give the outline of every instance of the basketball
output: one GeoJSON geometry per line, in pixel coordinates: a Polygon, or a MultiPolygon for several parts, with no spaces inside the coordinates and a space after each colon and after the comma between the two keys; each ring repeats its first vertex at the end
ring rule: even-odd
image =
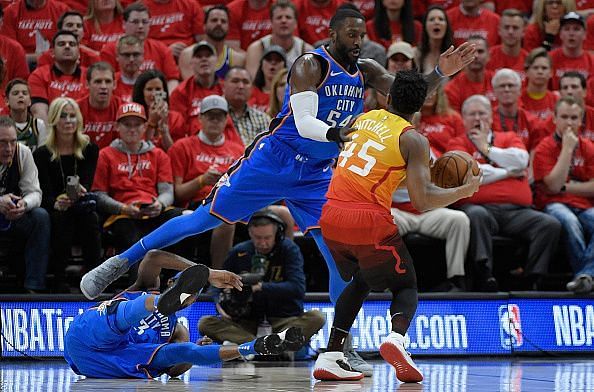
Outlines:
{"type": "Polygon", "coordinates": [[[480,171],[478,164],[472,157],[471,155],[463,151],[456,151],[447,152],[437,159],[431,169],[431,181],[436,185],[443,188],[450,188],[457,187],[462,185],[468,169],[471,166],[474,175],[478,175],[480,171]]]}

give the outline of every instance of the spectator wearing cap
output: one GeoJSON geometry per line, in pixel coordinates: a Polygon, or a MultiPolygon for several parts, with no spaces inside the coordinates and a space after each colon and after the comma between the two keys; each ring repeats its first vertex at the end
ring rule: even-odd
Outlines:
{"type": "Polygon", "coordinates": [[[583,46],[586,35],[586,28],[584,18],[576,12],[570,12],[562,17],[560,23],[561,24],[560,31],[561,47],[555,49],[550,52],[553,70],[552,86],[554,90],[559,90],[559,79],[565,72],[572,71],[580,72],[587,80],[594,71],[594,56],[588,52],[584,50],[583,46]]]}
{"type": "MultiPolygon", "coordinates": [[[[143,43],[144,51],[144,61],[141,66],[141,70],[156,69],[164,73],[167,79],[168,87],[171,92],[179,83],[180,74],[171,51],[165,44],[156,39],[148,38],[150,21],[150,16],[148,8],[141,2],[135,2],[126,7],[124,11],[124,31],[125,35],[133,35],[140,39],[143,43]]],[[[115,70],[118,71],[118,64],[116,60],[116,43],[112,42],[103,46],[100,55],[102,60],[110,63],[115,70]]]]}
{"type": "Polygon", "coordinates": [[[32,103],[31,111],[33,115],[43,120],[47,123],[47,117],[49,104],[57,97],[66,96],[75,99],[81,98],[87,94],[87,87],[85,79],[86,68],[79,66],[79,43],[75,34],[69,31],[62,31],[56,32],[52,42],[54,50],[54,61],[52,65],[47,65],[39,67],[32,72],[28,80],[30,86],[32,103]]]}
{"type": "Polygon", "coordinates": [[[387,52],[387,58],[386,69],[393,74],[399,71],[417,69],[417,66],[415,62],[415,50],[408,42],[400,41],[391,44],[387,52]]]}
{"type": "Polygon", "coordinates": [[[70,98],[57,98],[50,104],[48,118],[48,141],[33,154],[38,170],[42,196],[41,207],[47,211],[51,219],[52,235],[51,239],[52,258],[51,267],[56,277],[55,282],[63,282],[67,258],[71,255],[72,245],[76,243],[81,246],[84,263],[87,269],[93,268],[100,262],[101,242],[101,235],[95,199],[86,191],[91,189],[98,156],[98,147],[90,141],[89,136],[83,133],[83,117],[76,102],[70,98]],[[78,182],[78,186],[72,183],[73,178],[78,182]]]}
{"type": "MultiPolygon", "coordinates": [[[[215,72],[218,78],[223,79],[230,67],[239,66],[243,67],[245,64],[245,52],[232,47],[226,43],[226,39],[229,29],[229,10],[225,5],[219,4],[208,9],[205,13],[205,21],[204,25],[205,35],[205,40],[213,46],[218,56],[216,64],[217,64],[215,72]]],[[[183,79],[187,79],[188,77],[192,76],[193,72],[191,64],[191,60],[195,44],[184,49],[179,57],[178,64],[183,79]]]]}
{"type": "Polygon", "coordinates": [[[261,59],[259,67],[253,79],[253,86],[251,98],[249,100],[247,104],[261,111],[266,111],[268,107],[271,93],[272,82],[276,75],[283,69],[287,68],[287,64],[284,50],[280,46],[272,45],[265,50],[261,59]]]}
{"type": "Polygon", "coordinates": [[[461,0],[459,6],[448,10],[447,13],[453,33],[454,44],[457,46],[462,44],[472,36],[479,35],[485,39],[489,47],[497,45],[499,42],[498,28],[500,20],[499,15],[488,9],[481,7],[481,0],[461,0]]]}
{"type": "Polygon", "coordinates": [[[124,102],[132,102],[132,97],[134,84],[141,73],[141,67],[144,60],[144,49],[143,42],[135,36],[127,35],[118,39],[116,46],[117,53],[116,57],[120,71],[116,73],[116,86],[114,91],[114,95],[120,98],[124,102]]]}
{"type": "Polygon", "coordinates": [[[229,105],[229,113],[235,127],[240,135],[244,145],[249,146],[258,134],[267,130],[271,119],[265,112],[256,109],[248,105],[248,101],[251,95],[252,87],[251,77],[245,68],[237,67],[233,67],[228,72],[223,85],[223,94],[229,105]]]}
{"type": "Polygon", "coordinates": [[[297,17],[295,5],[289,1],[285,0],[278,0],[272,6],[270,10],[271,26],[271,34],[265,36],[251,43],[247,49],[246,64],[246,68],[254,79],[263,58],[267,52],[267,49],[273,45],[278,46],[285,52],[285,66],[290,69],[294,61],[305,52],[314,49],[311,45],[303,41],[302,38],[295,36],[297,29],[297,17]]]}
{"type": "Polygon", "coordinates": [[[117,113],[121,100],[113,94],[115,87],[115,77],[113,69],[107,62],[97,62],[88,68],[86,75],[87,79],[89,95],[82,98],[77,101],[81,111],[84,123],[84,133],[88,135],[93,143],[97,145],[100,149],[109,146],[112,141],[118,137],[114,127],[117,113]]]}
{"type": "Polygon", "coordinates": [[[498,33],[502,44],[490,47],[490,59],[487,65],[487,69],[494,71],[504,68],[508,68],[520,73],[523,80],[525,78],[524,69],[524,62],[528,52],[522,48],[522,39],[524,35],[525,21],[522,13],[516,9],[505,9],[502,14],[499,22],[498,33]]]}
{"type": "Polygon", "coordinates": [[[229,17],[229,33],[227,39],[228,44],[235,49],[246,50],[251,43],[268,34],[271,32],[271,23],[269,10],[273,2],[272,0],[234,0],[228,3],[229,17]]]}
{"type": "MultiPolygon", "coordinates": [[[[4,77],[0,82],[0,92],[5,88],[8,81],[16,78],[27,79],[29,75],[29,70],[24,49],[18,41],[3,34],[0,34],[0,57],[3,61],[4,77]]],[[[2,20],[3,12],[0,7],[0,20],[2,20]]]]}
{"type": "MultiPolygon", "coordinates": [[[[243,155],[244,147],[242,143],[227,139],[224,132],[229,110],[227,102],[224,98],[217,95],[211,95],[204,98],[201,104],[200,119],[201,129],[197,134],[183,138],[175,142],[168,152],[172,164],[176,205],[193,209],[209,194],[213,186],[235,161],[243,155]]],[[[225,257],[232,245],[234,232],[234,225],[223,224],[212,231],[212,237],[210,244],[211,265],[215,268],[221,268],[225,257]]]]}
{"type": "Polygon", "coordinates": [[[42,195],[39,183],[38,172],[30,149],[17,142],[17,131],[13,120],[7,116],[0,116],[0,238],[11,238],[11,251],[16,249],[14,238],[20,238],[25,240],[25,246],[18,251],[24,251],[24,268],[21,264],[19,258],[15,257],[8,258],[12,261],[9,267],[19,275],[24,270],[24,289],[29,292],[36,292],[46,288],[45,276],[48,264],[50,233],[50,219],[47,211],[40,207],[42,195]]]}
{"type": "Polygon", "coordinates": [[[168,220],[181,214],[181,209],[170,208],[174,200],[173,181],[170,159],[165,152],[144,140],[147,119],[143,105],[134,102],[120,105],[116,118],[116,128],[119,133],[119,138],[113,141],[110,146],[100,150],[92,188],[97,195],[98,211],[109,216],[103,226],[113,234],[113,243],[117,249],[125,249],[168,220]]]}

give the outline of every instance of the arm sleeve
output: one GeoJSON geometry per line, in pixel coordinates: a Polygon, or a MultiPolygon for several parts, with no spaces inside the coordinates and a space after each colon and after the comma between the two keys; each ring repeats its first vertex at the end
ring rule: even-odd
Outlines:
{"type": "Polygon", "coordinates": [[[483,172],[483,179],[481,183],[483,185],[489,184],[503,179],[507,177],[507,170],[499,167],[495,167],[489,164],[480,164],[479,166],[483,172]]]}
{"type": "Polygon", "coordinates": [[[489,153],[489,159],[497,164],[501,168],[513,170],[514,169],[525,169],[528,165],[529,159],[529,155],[527,151],[521,148],[515,147],[506,148],[492,147],[489,153]]]}
{"type": "Polygon", "coordinates": [[[21,165],[20,172],[21,170],[21,177],[19,183],[19,188],[23,194],[23,198],[27,205],[27,211],[28,211],[41,206],[42,197],[42,193],[39,182],[38,173],[31,151],[26,146],[19,146],[19,154],[21,165]]]}
{"type": "Polygon", "coordinates": [[[99,191],[96,192],[97,198],[97,205],[99,210],[104,213],[109,214],[116,215],[120,213],[123,204],[110,197],[106,192],[99,191]]]}
{"type": "Polygon", "coordinates": [[[310,91],[304,91],[290,96],[290,101],[292,108],[296,126],[298,132],[302,137],[322,142],[328,142],[330,141],[325,137],[330,126],[324,122],[316,118],[318,111],[318,102],[319,98],[316,92],[310,91]]]}
{"type": "Polygon", "coordinates": [[[264,282],[262,285],[262,291],[267,295],[273,295],[279,299],[289,298],[294,299],[302,298],[305,294],[305,275],[303,269],[303,257],[299,249],[296,244],[289,240],[283,240],[283,247],[284,250],[280,256],[284,258],[283,269],[284,267],[283,276],[284,280],[280,282],[264,282]]]}
{"type": "Polygon", "coordinates": [[[106,149],[102,149],[99,153],[96,166],[93,183],[91,189],[94,191],[102,192],[106,194],[108,193],[110,188],[109,186],[110,174],[109,165],[109,161],[107,156],[106,149]]]}

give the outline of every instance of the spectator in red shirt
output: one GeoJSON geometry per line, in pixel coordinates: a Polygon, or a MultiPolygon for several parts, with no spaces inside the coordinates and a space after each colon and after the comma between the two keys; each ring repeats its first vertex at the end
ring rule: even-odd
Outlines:
{"type": "Polygon", "coordinates": [[[115,86],[115,77],[113,69],[108,63],[103,62],[99,62],[92,65],[87,71],[87,79],[89,95],[78,100],[77,103],[79,106],[83,117],[84,129],[84,133],[89,136],[91,141],[101,149],[109,146],[112,141],[118,137],[115,128],[115,118],[121,102],[113,93],[115,86]]]}
{"type": "Polygon", "coordinates": [[[10,117],[14,120],[17,133],[17,140],[21,143],[29,147],[33,152],[38,147],[45,143],[47,136],[47,132],[45,124],[42,120],[33,116],[30,111],[31,103],[30,89],[28,84],[25,80],[16,78],[10,81],[6,87],[6,99],[10,117]]]}
{"type": "Polygon", "coordinates": [[[124,35],[123,18],[123,10],[122,6],[118,0],[89,0],[88,10],[84,27],[87,34],[83,42],[86,45],[97,52],[101,51],[102,47],[107,43],[116,42],[118,38],[124,35]]]}
{"type": "Polygon", "coordinates": [[[151,23],[149,36],[168,45],[174,57],[178,58],[182,50],[193,43],[202,39],[204,32],[204,12],[199,2],[195,0],[145,0],[144,3],[148,8],[151,15],[151,23]]]}
{"type": "Polygon", "coordinates": [[[457,206],[469,216],[471,229],[470,244],[467,257],[472,261],[479,281],[478,288],[482,291],[497,291],[498,285],[492,274],[493,268],[493,258],[492,235],[499,234],[521,239],[528,244],[528,258],[523,268],[525,277],[532,283],[538,283],[539,277],[547,272],[550,261],[556,249],[560,231],[560,223],[549,215],[531,209],[532,195],[526,173],[529,160],[529,155],[519,137],[514,132],[497,132],[492,130],[492,109],[488,99],[480,94],[467,98],[463,105],[462,113],[466,134],[451,141],[448,146],[448,150],[462,150],[470,154],[478,161],[483,173],[483,180],[478,192],[471,197],[458,202],[457,206]]]}
{"type": "Polygon", "coordinates": [[[114,91],[114,95],[120,98],[124,102],[131,102],[132,98],[133,86],[141,72],[140,68],[144,60],[144,49],[142,41],[135,36],[129,35],[120,38],[116,45],[116,57],[120,71],[116,73],[116,87],[114,91]]]}
{"type": "Polygon", "coordinates": [[[558,94],[548,90],[549,81],[551,77],[551,60],[545,48],[536,48],[529,53],[525,61],[526,84],[522,92],[521,101],[521,106],[526,110],[542,120],[546,120],[552,115],[555,104],[558,98],[558,94]]]}
{"type": "Polygon", "coordinates": [[[423,24],[421,42],[417,50],[419,71],[425,74],[432,72],[438,63],[439,56],[453,44],[453,35],[447,15],[443,8],[439,6],[431,6],[428,10],[423,19],[423,24]]]}
{"type": "Polygon", "coordinates": [[[270,33],[271,31],[271,22],[269,12],[272,2],[271,0],[233,0],[228,4],[229,14],[229,34],[227,38],[228,45],[236,49],[247,50],[247,47],[254,41],[270,33]]]}
{"type": "Polygon", "coordinates": [[[132,100],[142,105],[148,115],[146,139],[167,152],[174,142],[182,138],[191,134],[189,125],[186,123],[182,114],[177,111],[169,109],[169,92],[166,84],[165,77],[160,71],[154,70],[148,70],[139,75],[134,86],[132,100]]]}
{"type": "Polygon", "coordinates": [[[552,61],[553,71],[552,85],[555,90],[559,89],[558,80],[566,71],[577,71],[583,74],[586,79],[594,72],[594,57],[588,52],[584,51],[583,44],[586,34],[584,19],[580,15],[575,12],[570,12],[561,19],[560,37],[562,43],[560,48],[555,49],[550,52],[550,56],[552,61]]]}
{"type": "Polygon", "coordinates": [[[508,68],[518,72],[523,80],[525,78],[524,69],[524,63],[528,52],[522,48],[522,40],[524,33],[525,22],[521,12],[515,9],[506,9],[501,16],[498,32],[501,40],[501,44],[490,48],[490,59],[487,68],[493,71],[504,68],[508,68]]]}
{"type": "MultiPolygon", "coordinates": [[[[68,11],[60,16],[57,23],[58,30],[70,31],[74,33],[78,39],[80,56],[79,63],[82,67],[88,67],[94,63],[100,61],[99,53],[81,44],[84,37],[83,20],[83,16],[79,13],[75,11],[68,11]]],[[[51,50],[43,53],[38,59],[38,66],[53,64],[53,51],[51,50]]]]}
{"type": "Polygon", "coordinates": [[[278,72],[286,68],[286,60],[284,51],[280,46],[272,45],[266,49],[261,59],[260,64],[253,81],[253,85],[251,97],[248,104],[256,109],[263,111],[267,110],[270,99],[272,81],[278,72]]]}
{"type": "Polygon", "coordinates": [[[462,104],[469,96],[477,94],[484,94],[494,101],[494,97],[491,84],[491,80],[493,72],[486,69],[486,65],[489,60],[489,54],[487,42],[482,36],[471,36],[468,41],[476,46],[475,59],[461,72],[446,84],[445,91],[451,107],[460,112],[462,104]]]}
{"type": "Polygon", "coordinates": [[[419,22],[414,20],[411,0],[376,0],[373,20],[367,20],[367,33],[370,40],[380,43],[387,49],[394,41],[406,41],[415,47],[420,41],[421,37],[422,27],[419,22]]]}
{"type": "MultiPolygon", "coordinates": [[[[582,104],[583,114],[582,123],[579,129],[579,136],[594,142],[594,108],[584,104],[586,93],[586,81],[581,73],[574,71],[570,71],[563,75],[560,80],[560,90],[559,90],[561,97],[571,97],[578,101],[582,104]]],[[[554,119],[552,118],[547,121],[547,129],[551,130],[555,129],[554,119]]]]}
{"type": "Polygon", "coordinates": [[[568,259],[575,275],[573,280],[567,284],[567,289],[579,293],[589,293],[593,286],[592,279],[594,275],[594,259],[589,250],[594,244],[594,236],[591,228],[594,223],[594,207],[593,203],[594,191],[592,186],[594,177],[594,144],[579,135],[578,130],[583,116],[582,103],[570,97],[562,97],[557,104],[555,110],[555,133],[543,140],[537,148],[533,164],[536,184],[536,205],[561,222],[563,233],[563,241],[568,259]]]}
{"type": "Polygon", "coordinates": [[[35,64],[37,61],[37,57],[49,49],[49,43],[56,32],[57,32],[56,23],[60,15],[69,10],[66,5],[56,0],[20,0],[13,3],[4,10],[3,24],[1,31],[2,34],[19,42],[22,46],[26,53],[28,64],[35,64]]]}
{"type": "Polygon", "coordinates": [[[532,12],[532,7],[533,3],[532,1],[518,0],[497,0],[497,1],[490,2],[495,4],[495,12],[501,15],[508,9],[514,9],[519,10],[523,18],[528,18],[532,12]]]}
{"type": "MultiPolygon", "coordinates": [[[[124,29],[125,35],[133,35],[143,41],[144,51],[144,61],[140,70],[157,69],[164,73],[167,77],[169,91],[173,90],[179,83],[180,74],[170,49],[166,45],[159,41],[154,39],[148,38],[150,19],[150,15],[147,7],[141,2],[137,2],[128,6],[124,11],[124,29]]],[[[103,46],[101,53],[101,58],[105,61],[109,63],[117,70],[116,51],[116,44],[113,42],[103,46]]]]}
{"type": "Polygon", "coordinates": [[[299,29],[298,36],[308,43],[316,47],[323,41],[327,39],[328,35],[328,29],[330,20],[335,13],[337,8],[344,0],[300,0],[295,2],[297,7],[298,23],[299,29]]]}
{"type": "MultiPolygon", "coordinates": [[[[4,89],[8,81],[16,78],[27,79],[29,75],[29,69],[27,63],[26,55],[24,50],[20,43],[15,40],[0,33],[0,57],[3,61],[3,70],[4,74],[2,79],[0,81],[0,90],[4,89]]],[[[3,16],[3,12],[0,8],[0,25],[3,16]]]]}
{"type": "Polygon", "coordinates": [[[76,100],[87,94],[87,88],[85,80],[85,75],[86,69],[79,66],[79,45],[77,37],[71,32],[67,31],[58,31],[53,39],[54,55],[54,61],[52,65],[41,66],[32,72],[28,80],[31,90],[32,104],[31,111],[33,115],[47,122],[48,105],[55,98],[61,96],[67,96],[76,100]]]}
{"type": "Polygon", "coordinates": [[[481,7],[481,0],[462,0],[459,7],[453,8],[447,11],[448,16],[453,34],[454,44],[457,46],[463,43],[472,36],[479,35],[486,39],[489,47],[496,46],[499,42],[499,36],[497,31],[500,19],[499,15],[487,9],[481,7]]]}
{"type": "Polygon", "coordinates": [[[492,84],[498,105],[494,109],[492,126],[494,131],[499,132],[514,132],[522,141],[527,151],[531,152],[542,138],[546,136],[546,129],[540,120],[519,106],[519,100],[521,92],[521,79],[519,74],[513,70],[506,68],[502,68],[496,72],[492,79],[492,84]]]}
{"type": "MultiPolygon", "coordinates": [[[[205,11],[205,21],[204,25],[205,33],[205,40],[211,44],[215,49],[218,55],[216,70],[215,72],[218,78],[223,79],[230,68],[236,66],[242,67],[245,66],[246,56],[245,52],[227,45],[225,40],[229,30],[229,11],[227,7],[223,5],[216,5],[205,11]]],[[[182,79],[186,79],[193,74],[191,63],[192,55],[195,45],[191,45],[183,50],[178,61],[178,65],[181,73],[182,79]]]]}
{"type": "Polygon", "coordinates": [[[561,42],[559,37],[560,25],[560,21],[563,15],[569,12],[576,11],[575,0],[536,0],[533,7],[532,18],[533,22],[526,27],[524,38],[524,48],[529,51],[539,47],[544,47],[547,51],[560,46],[561,42]]]}

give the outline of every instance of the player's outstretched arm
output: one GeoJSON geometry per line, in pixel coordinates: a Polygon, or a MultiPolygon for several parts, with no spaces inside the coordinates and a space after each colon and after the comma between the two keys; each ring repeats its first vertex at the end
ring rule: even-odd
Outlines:
{"type": "Polygon", "coordinates": [[[139,266],[137,278],[134,284],[128,288],[131,290],[136,290],[159,289],[159,277],[162,269],[169,269],[181,271],[191,266],[195,265],[195,263],[172,253],[160,250],[151,250],[146,255],[141,262],[139,266]]]}
{"type": "Polygon", "coordinates": [[[450,205],[460,199],[468,197],[475,193],[478,190],[482,173],[476,176],[472,175],[472,170],[469,170],[462,186],[448,189],[438,187],[431,182],[430,177],[430,163],[429,144],[426,138],[415,131],[411,130],[400,136],[400,150],[407,163],[407,186],[412,204],[415,208],[421,212],[450,205]]]}

